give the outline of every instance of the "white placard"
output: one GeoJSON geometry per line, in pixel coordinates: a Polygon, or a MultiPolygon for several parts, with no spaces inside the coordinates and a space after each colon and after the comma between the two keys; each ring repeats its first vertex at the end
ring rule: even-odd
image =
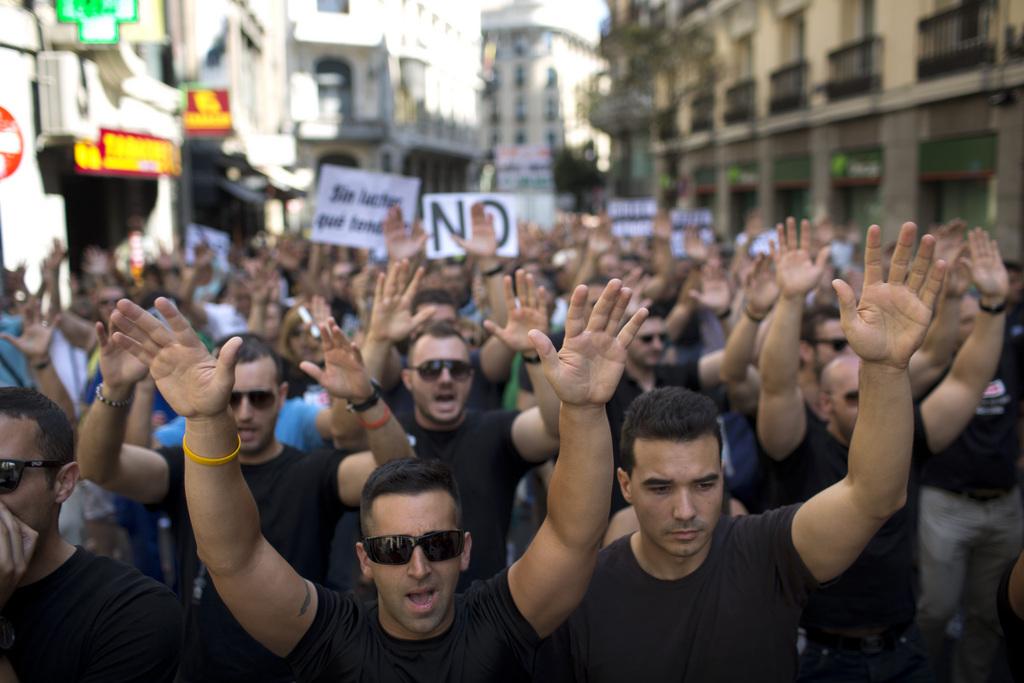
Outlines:
{"type": "Polygon", "coordinates": [[[464,251],[453,239],[454,234],[466,239],[472,236],[471,217],[471,206],[478,202],[484,204],[485,212],[493,217],[495,231],[498,242],[497,255],[501,257],[518,257],[517,215],[515,198],[510,195],[466,193],[425,194],[422,202],[423,226],[428,236],[426,251],[427,259],[433,259],[463,255],[464,251]]]}
{"type": "Polygon", "coordinates": [[[695,227],[699,229],[699,234],[702,241],[709,245],[715,243],[715,236],[712,229],[713,219],[711,210],[707,208],[697,208],[695,209],[675,209],[670,214],[673,229],[670,241],[672,255],[676,258],[683,258],[687,256],[685,249],[684,232],[686,228],[695,227]]]}
{"type": "Polygon", "coordinates": [[[341,166],[325,165],[320,170],[316,212],[312,224],[311,241],[369,249],[386,247],[382,224],[390,207],[398,203],[408,224],[414,218],[420,183],[419,179],[393,175],[368,172],[341,166]]]}
{"type": "Polygon", "coordinates": [[[214,252],[216,265],[221,272],[227,272],[229,268],[229,258],[231,243],[231,239],[229,234],[220,230],[197,224],[190,224],[186,226],[185,243],[185,262],[190,265],[194,262],[195,248],[200,244],[205,244],[214,252]]]}
{"type": "Polygon", "coordinates": [[[496,146],[495,151],[495,168],[497,175],[497,190],[504,192],[537,190],[550,191],[554,188],[552,168],[552,155],[549,147],[542,145],[522,146],[496,146]]]}
{"type": "Polygon", "coordinates": [[[612,221],[612,234],[617,237],[639,237],[650,236],[653,232],[653,220],[657,210],[657,202],[655,198],[646,198],[642,199],[611,199],[608,203],[608,214],[612,221]]]}

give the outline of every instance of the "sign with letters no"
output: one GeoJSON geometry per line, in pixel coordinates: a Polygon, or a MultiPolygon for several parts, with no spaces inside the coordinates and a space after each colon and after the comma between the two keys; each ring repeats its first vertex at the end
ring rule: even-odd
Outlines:
{"type": "Polygon", "coordinates": [[[517,215],[514,196],[509,195],[493,194],[454,193],[450,194],[429,194],[423,196],[423,224],[428,236],[426,251],[427,258],[433,259],[464,255],[464,250],[453,240],[453,234],[468,240],[472,235],[471,208],[474,203],[482,202],[486,213],[492,217],[498,244],[497,255],[501,257],[518,257],[517,215]]]}
{"type": "Polygon", "coordinates": [[[311,241],[368,249],[380,249],[386,247],[382,225],[390,207],[397,204],[401,207],[404,219],[408,224],[415,215],[416,203],[420,185],[420,179],[393,175],[368,172],[340,166],[325,165],[321,168],[317,197],[317,209],[313,220],[311,241]]]}

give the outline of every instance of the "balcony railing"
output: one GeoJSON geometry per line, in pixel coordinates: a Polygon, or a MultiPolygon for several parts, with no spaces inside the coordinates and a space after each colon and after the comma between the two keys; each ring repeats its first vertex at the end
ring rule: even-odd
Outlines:
{"type": "Polygon", "coordinates": [[[941,12],[919,22],[919,40],[918,79],[924,79],[934,77],[994,61],[995,55],[994,16],[996,6],[989,0],[966,0],[960,5],[941,12]]]}
{"type": "Polygon", "coordinates": [[[709,4],[709,0],[683,0],[681,11],[682,17],[700,8],[705,7],[709,4]]]}
{"type": "Polygon", "coordinates": [[[786,66],[772,73],[771,78],[771,93],[769,109],[772,114],[780,113],[806,107],[807,62],[801,61],[786,66]]]}
{"type": "Polygon", "coordinates": [[[880,84],[878,68],[881,63],[882,38],[875,36],[869,36],[857,42],[832,51],[829,55],[829,79],[826,86],[829,99],[837,99],[877,90],[880,84]]]}
{"type": "Polygon", "coordinates": [[[726,107],[724,113],[724,121],[729,124],[752,120],[755,108],[755,82],[752,78],[737,83],[726,91],[726,107]]]}
{"type": "Polygon", "coordinates": [[[713,127],[714,107],[715,99],[713,93],[704,93],[694,98],[692,103],[691,114],[691,132],[695,133],[712,129],[713,127]]]}

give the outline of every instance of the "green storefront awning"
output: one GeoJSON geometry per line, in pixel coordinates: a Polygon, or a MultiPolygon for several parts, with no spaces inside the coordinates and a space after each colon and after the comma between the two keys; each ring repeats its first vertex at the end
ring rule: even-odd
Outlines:
{"type": "Polygon", "coordinates": [[[810,157],[805,156],[780,159],[776,159],[773,166],[774,176],[774,182],[777,184],[805,184],[810,183],[811,177],[811,162],[810,157]]]}
{"type": "Polygon", "coordinates": [[[993,134],[955,139],[921,142],[919,152],[919,172],[922,177],[952,177],[964,175],[984,175],[994,173],[996,169],[997,137],[993,134]]]}
{"type": "Polygon", "coordinates": [[[883,162],[883,151],[879,149],[871,149],[850,152],[842,151],[833,154],[830,163],[830,174],[834,181],[851,180],[879,180],[882,176],[884,167],[883,162]]]}
{"type": "Polygon", "coordinates": [[[739,163],[730,165],[727,170],[727,178],[729,186],[749,186],[756,185],[759,181],[759,168],[757,162],[751,162],[749,163],[739,163]]]}
{"type": "Polygon", "coordinates": [[[712,186],[716,184],[716,170],[712,167],[701,167],[696,170],[694,174],[694,181],[697,186],[712,186]]]}

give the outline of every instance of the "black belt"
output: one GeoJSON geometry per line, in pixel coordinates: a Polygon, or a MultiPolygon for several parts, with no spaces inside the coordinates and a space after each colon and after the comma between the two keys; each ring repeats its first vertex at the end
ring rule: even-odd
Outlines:
{"type": "Polygon", "coordinates": [[[966,497],[977,502],[989,502],[1003,497],[1011,493],[1011,490],[995,489],[969,489],[965,490],[953,490],[952,493],[966,497]]]}
{"type": "Polygon", "coordinates": [[[876,654],[888,650],[893,650],[910,625],[906,623],[892,626],[880,633],[861,637],[848,636],[824,631],[811,627],[806,628],[806,636],[808,640],[827,648],[859,652],[866,654],[876,654]]]}

